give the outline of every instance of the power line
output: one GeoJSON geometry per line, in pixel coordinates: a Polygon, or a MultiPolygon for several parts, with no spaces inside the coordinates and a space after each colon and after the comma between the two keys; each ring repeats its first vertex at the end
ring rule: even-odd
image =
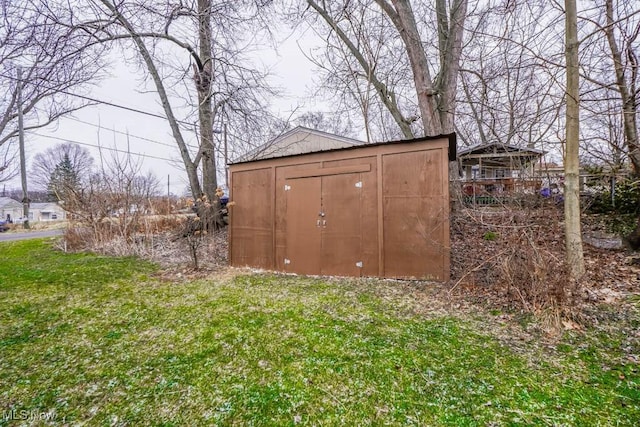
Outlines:
{"type": "Polygon", "coordinates": [[[119,149],[111,147],[107,147],[78,141],[67,138],[63,138],[52,136],[40,134],[36,132],[31,133],[40,137],[47,138],[64,142],[69,142],[81,145],[97,148],[101,150],[103,149],[105,150],[143,157],[166,161],[169,162],[176,162],[176,160],[146,154],[133,152],[119,149]]]}
{"type": "MultiPolygon", "coordinates": [[[[63,90],[59,90],[59,92],[71,96],[109,106],[122,109],[133,112],[165,120],[169,120],[166,116],[162,115],[141,110],[136,108],[124,106],[122,105],[107,101],[103,101],[96,98],[86,96],[70,92],[63,90]]],[[[176,122],[184,125],[192,126],[195,124],[175,119],[176,122]]]]}
{"type": "MultiPolygon", "coordinates": [[[[177,148],[176,145],[162,142],[133,134],[108,128],[104,126],[86,121],[70,116],[65,117],[65,118],[81,123],[98,128],[98,129],[103,130],[130,137],[138,139],[152,143],[173,148],[177,148]]],[[[184,144],[188,147],[194,149],[198,149],[198,147],[190,144],[184,144]]]]}
{"type": "MultiPolygon", "coordinates": [[[[124,106],[113,102],[105,101],[92,97],[86,96],[60,89],[44,86],[45,89],[52,90],[74,97],[109,106],[137,113],[164,120],[169,120],[166,116],[141,110],[136,108],[124,106]]],[[[76,121],[99,128],[108,130],[115,133],[126,135],[150,142],[175,148],[173,144],[168,144],[142,137],[106,128],[99,125],[87,122],[68,116],[64,118],[69,118],[76,121]]],[[[248,140],[236,135],[229,133],[229,136],[246,143],[250,142],[248,140]]],[[[192,123],[176,119],[177,123],[191,127],[195,125],[192,123]]],[[[185,143],[190,149],[199,149],[199,146],[190,145],[185,143]]],[[[75,142],[81,145],[86,145],[94,147],[100,147],[98,146],[79,142],[75,142]]],[[[14,76],[2,75],[3,77],[16,80],[14,76]]],[[[48,137],[49,138],[67,141],[62,139],[53,137],[48,137]]],[[[38,135],[44,137],[48,136],[38,135]]],[[[189,128],[187,131],[191,131],[189,128]]]]}
{"type": "MultiPolygon", "coordinates": [[[[100,104],[109,106],[153,117],[165,120],[169,119],[164,115],[149,112],[108,101],[104,101],[93,97],[82,95],[58,88],[42,85],[41,87],[45,89],[54,91],[65,94],[69,96],[75,97],[100,104]]],[[[176,122],[188,126],[192,126],[195,124],[192,123],[176,119],[176,122]]],[[[17,81],[16,77],[10,75],[2,74],[2,77],[17,81]]]]}

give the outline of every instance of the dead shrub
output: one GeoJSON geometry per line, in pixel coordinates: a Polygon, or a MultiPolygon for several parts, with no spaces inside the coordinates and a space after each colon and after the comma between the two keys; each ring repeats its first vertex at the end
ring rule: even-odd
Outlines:
{"type": "Polygon", "coordinates": [[[193,267],[196,271],[200,268],[199,261],[199,249],[205,242],[205,237],[207,236],[206,223],[201,220],[199,216],[187,216],[182,222],[176,231],[176,239],[184,242],[187,247],[193,263],[193,267]]]}
{"type": "Polygon", "coordinates": [[[452,280],[454,284],[450,291],[461,290],[493,304],[534,313],[553,311],[570,312],[575,300],[577,284],[570,282],[564,259],[564,238],[561,223],[562,214],[559,209],[547,207],[543,210],[512,208],[503,206],[499,208],[465,209],[456,213],[451,219],[452,243],[452,280]]]}
{"type": "Polygon", "coordinates": [[[94,245],[91,231],[85,227],[75,227],[71,225],[65,230],[61,243],[65,251],[73,251],[71,252],[86,250],[93,247],[94,245]]]}
{"type": "Polygon", "coordinates": [[[186,216],[177,229],[176,237],[183,242],[188,249],[195,270],[200,269],[199,260],[199,248],[203,246],[208,235],[225,227],[220,208],[220,199],[224,194],[222,189],[219,186],[216,191],[215,200],[211,202],[205,194],[200,198],[194,201],[192,208],[195,214],[186,216]]]}
{"type": "Polygon", "coordinates": [[[497,272],[496,277],[500,279],[508,298],[512,303],[517,301],[518,305],[527,311],[536,312],[549,307],[559,307],[567,304],[570,292],[567,288],[567,271],[563,261],[558,259],[555,255],[536,244],[526,231],[506,242],[506,249],[503,256],[498,259],[495,265],[497,272]]]}
{"type": "Polygon", "coordinates": [[[150,216],[144,217],[143,221],[144,227],[144,232],[147,234],[155,234],[170,231],[177,229],[180,225],[184,218],[184,215],[157,215],[155,216],[150,216]]]}
{"type": "Polygon", "coordinates": [[[56,193],[70,220],[66,240],[66,246],[71,249],[88,250],[105,253],[105,247],[111,246],[113,242],[118,242],[116,254],[126,253],[128,245],[136,247],[141,234],[146,236],[157,231],[157,226],[148,220],[152,205],[153,195],[157,190],[159,181],[151,174],[144,175],[140,173],[141,164],[133,162],[130,156],[120,156],[117,152],[110,158],[101,158],[100,167],[84,180],[57,188],[56,193]]]}

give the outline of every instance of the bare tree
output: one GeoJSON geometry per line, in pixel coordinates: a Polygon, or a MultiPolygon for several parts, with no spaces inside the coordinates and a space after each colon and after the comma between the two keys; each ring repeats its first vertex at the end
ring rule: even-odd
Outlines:
{"type": "Polygon", "coordinates": [[[141,218],[149,211],[150,197],[158,193],[159,180],[150,172],[145,175],[141,173],[141,161],[134,161],[129,152],[121,153],[113,150],[109,156],[100,155],[99,164],[86,180],[78,185],[71,185],[59,189],[65,195],[62,205],[72,222],[79,223],[82,227],[71,227],[70,234],[82,233],[83,227],[91,232],[89,244],[93,244],[92,249],[113,241],[116,237],[125,243],[131,243],[141,227],[141,218]]]}
{"type": "MultiPolygon", "coordinates": [[[[640,105],[640,66],[637,52],[640,51],[640,21],[629,28],[625,28],[618,24],[619,17],[614,15],[614,6],[612,0],[605,0],[606,25],[603,29],[606,36],[614,66],[616,83],[622,105],[622,113],[625,141],[636,178],[640,178],[640,141],[638,135],[638,109],[640,105]],[[619,46],[615,33],[616,26],[621,30],[622,38],[622,47],[619,46]]],[[[627,238],[632,247],[640,249],[640,216],[635,229],[627,238]]],[[[635,14],[637,11],[628,13],[635,14]]]]}
{"type": "Polygon", "coordinates": [[[158,177],[153,172],[149,171],[145,174],[139,174],[135,176],[132,182],[132,192],[138,195],[144,201],[146,206],[150,206],[150,200],[155,197],[159,196],[161,192],[161,183],[158,177]]]}
{"type": "Polygon", "coordinates": [[[209,201],[204,206],[212,206],[213,212],[206,215],[214,226],[222,224],[216,192],[218,186],[216,158],[222,144],[216,144],[214,133],[217,127],[219,132],[225,123],[228,127],[259,128],[257,116],[264,110],[270,92],[264,80],[265,74],[255,69],[247,60],[245,53],[258,36],[255,30],[260,28],[259,14],[268,2],[247,0],[238,2],[203,0],[176,3],[171,2],[95,0],[91,2],[92,19],[77,19],[69,21],[64,25],[82,29],[91,35],[96,43],[109,44],[118,40],[125,50],[133,46],[159,97],[187,174],[194,199],[209,201]],[[188,133],[195,131],[199,138],[197,151],[190,150],[188,133]],[[189,111],[180,119],[176,101],[181,98],[189,111]],[[193,78],[190,83],[184,78],[189,75],[193,78]]]}
{"type": "Polygon", "coordinates": [[[18,146],[6,143],[0,147],[0,182],[8,181],[18,175],[19,171],[19,163],[16,159],[18,158],[18,146]]]}
{"type": "Polygon", "coordinates": [[[342,115],[338,113],[333,113],[329,114],[319,111],[309,111],[302,114],[295,119],[294,123],[308,128],[327,132],[346,137],[355,138],[357,137],[353,123],[349,118],[343,119],[342,115]]]}
{"type": "MultiPolygon", "coordinates": [[[[422,123],[422,133],[426,135],[436,135],[453,131],[453,118],[455,110],[455,97],[462,45],[462,38],[467,9],[467,0],[454,0],[449,8],[445,0],[438,0],[431,14],[437,23],[437,32],[434,37],[438,40],[437,49],[433,53],[437,58],[429,57],[424,42],[425,37],[419,28],[411,2],[407,0],[375,0],[386,19],[381,25],[389,25],[395,29],[396,41],[403,45],[413,81],[413,90],[422,123]],[[436,80],[432,76],[432,69],[436,63],[439,67],[436,80]]],[[[408,125],[414,121],[402,114],[394,93],[375,72],[373,63],[364,55],[359,47],[367,35],[357,32],[348,33],[340,24],[341,21],[348,21],[352,15],[341,14],[342,10],[355,3],[361,7],[367,7],[367,2],[350,2],[344,5],[332,1],[331,8],[327,2],[317,2],[313,0],[306,1],[323,18],[341,42],[345,44],[375,88],[378,95],[406,137],[414,137],[415,133],[408,125]]]]}
{"type": "Polygon", "coordinates": [[[610,50],[615,72],[617,86],[622,103],[622,108],[625,138],[629,151],[629,157],[634,167],[636,175],[640,178],[640,144],[638,138],[638,115],[637,111],[639,106],[638,99],[640,90],[639,67],[637,51],[640,34],[640,22],[630,31],[623,32],[623,45],[622,50],[618,45],[614,32],[616,25],[612,0],[606,0],[605,4],[606,10],[606,25],[604,29],[610,50]],[[623,61],[623,55],[627,57],[623,61]]]}
{"type": "Polygon", "coordinates": [[[38,153],[33,157],[31,167],[31,180],[41,189],[46,189],[49,184],[52,175],[57,166],[67,158],[69,159],[72,168],[80,181],[85,181],[91,175],[94,162],[93,158],[87,149],[79,145],[71,143],[63,143],[47,149],[44,152],[38,153]]]}
{"type": "MultiPolygon", "coordinates": [[[[393,64],[407,60],[389,47],[398,36],[385,13],[377,6],[367,2],[320,2],[308,0],[308,4],[328,26],[328,36],[335,40],[328,43],[321,58],[313,61],[326,71],[326,85],[335,90],[350,94],[353,100],[362,106],[363,119],[366,123],[371,117],[367,110],[369,103],[362,103],[358,96],[363,93],[367,95],[365,99],[369,101],[368,95],[372,88],[383,107],[392,118],[404,138],[414,138],[414,131],[411,127],[414,120],[410,103],[404,102],[402,91],[404,87],[399,87],[401,80],[393,79],[393,64]]],[[[310,23],[314,23],[316,17],[307,15],[310,23]]],[[[315,26],[317,32],[320,28],[315,26]]]]}
{"type": "Polygon", "coordinates": [[[0,1],[0,85],[4,89],[0,95],[0,182],[17,174],[16,165],[18,127],[17,122],[19,108],[23,112],[26,131],[43,127],[55,122],[60,117],[84,106],[81,100],[72,96],[100,77],[103,63],[100,59],[100,48],[91,45],[88,36],[59,26],[49,16],[51,12],[64,17],[64,10],[39,0],[0,1]],[[17,86],[22,85],[22,105],[18,105],[17,86]],[[22,80],[18,81],[17,68],[22,68],[22,80]]]}
{"type": "MultiPolygon", "coordinates": [[[[624,132],[623,115],[620,111],[619,102],[610,89],[604,93],[610,93],[598,102],[583,101],[581,105],[582,110],[585,114],[580,113],[583,118],[581,125],[581,163],[603,166],[612,173],[624,172],[630,163],[624,132]]],[[[598,93],[603,94],[599,89],[598,93]]]]}
{"type": "Polygon", "coordinates": [[[313,49],[307,56],[316,66],[319,78],[318,93],[330,99],[334,112],[359,124],[364,128],[367,141],[412,138],[415,132],[418,110],[414,99],[409,68],[405,67],[406,55],[395,47],[398,34],[382,10],[372,2],[316,2],[306,2],[318,13],[306,13],[298,9],[295,13],[302,14],[310,28],[320,37],[327,41],[323,45],[313,49]]]}
{"type": "Polygon", "coordinates": [[[453,0],[449,9],[445,0],[435,0],[435,16],[437,24],[437,32],[439,63],[438,79],[434,80],[431,75],[429,62],[416,21],[412,6],[409,0],[391,0],[391,4],[386,0],[375,0],[390,18],[402,38],[411,65],[417,98],[425,135],[432,135],[453,132],[454,128],[455,98],[457,87],[457,80],[462,47],[463,27],[467,12],[467,0],[453,0]]]}
{"type": "MultiPolygon", "coordinates": [[[[608,144],[597,144],[599,151],[607,150],[610,158],[607,163],[616,165],[627,158],[636,178],[640,177],[640,142],[638,138],[638,110],[640,106],[640,72],[638,60],[640,49],[640,13],[633,3],[606,1],[592,4],[582,12],[582,18],[585,23],[586,34],[580,42],[584,52],[583,80],[587,82],[583,104],[588,113],[587,122],[593,123],[597,130],[590,129],[590,133],[586,135],[590,140],[595,139],[606,129],[612,138],[608,144]],[[602,121],[606,118],[605,127],[597,128],[597,123],[602,121]]],[[[640,247],[640,217],[637,226],[627,238],[633,247],[640,247]]]]}
{"type": "MultiPolygon", "coordinates": [[[[411,98],[417,106],[419,117],[402,112],[393,86],[387,85],[376,67],[380,64],[364,56],[362,46],[368,46],[367,34],[360,31],[348,31],[348,27],[341,26],[341,22],[351,22],[352,16],[363,16],[344,12],[354,5],[367,9],[370,2],[363,1],[343,2],[332,2],[307,0],[307,4],[313,8],[329,26],[339,43],[343,43],[360,66],[363,74],[376,90],[377,95],[392,117],[405,138],[411,138],[420,134],[429,136],[453,132],[456,103],[456,93],[468,0],[435,0],[435,10],[427,10],[424,4],[418,3],[420,16],[427,16],[428,20],[418,21],[411,0],[374,0],[384,19],[377,25],[385,25],[395,29],[393,46],[401,45],[404,49],[406,62],[392,63],[392,70],[398,70],[407,64],[413,81],[411,98]],[[411,125],[420,118],[422,126],[417,135],[411,125]],[[430,49],[424,40],[437,40],[437,45],[430,49]],[[436,22],[435,28],[427,26],[428,22],[436,22]],[[436,76],[432,76],[433,69],[437,70],[436,76]]],[[[456,208],[460,187],[458,183],[458,162],[451,162],[449,167],[450,179],[450,193],[456,195],[452,208],[456,208]]],[[[357,29],[362,26],[350,26],[357,29]]]]}
{"type": "Polygon", "coordinates": [[[526,2],[491,2],[468,19],[468,37],[463,54],[459,88],[459,96],[455,127],[461,141],[466,145],[484,144],[492,142],[543,149],[548,141],[553,140],[560,127],[560,111],[564,103],[564,89],[561,84],[563,67],[549,66],[549,59],[558,61],[563,53],[555,41],[562,30],[553,30],[560,19],[560,14],[550,9],[546,3],[526,2]]]}

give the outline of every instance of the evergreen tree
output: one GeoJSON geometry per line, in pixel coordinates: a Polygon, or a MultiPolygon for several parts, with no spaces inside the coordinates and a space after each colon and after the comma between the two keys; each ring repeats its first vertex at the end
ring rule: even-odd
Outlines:
{"type": "Polygon", "coordinates": [[[74,168],[68,154],[65,154],[62,161],[56,165],[51,175],[48,186],[49,199],[52,201],[65,201],[75,192],[79,189],[80,179],[79,181],[78,173],[74,168]]]}

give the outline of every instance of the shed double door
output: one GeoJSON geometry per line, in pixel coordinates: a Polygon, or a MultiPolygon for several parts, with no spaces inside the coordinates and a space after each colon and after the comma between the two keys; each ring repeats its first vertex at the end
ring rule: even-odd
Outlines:
{"type": "Polygon", "coordinates": [[[286,180],[286,249],[285,270],[301,274],[309,274],[359,276],[362,267],[361,192],[362,185],[360,172],[316,177],[295,178],[286,180]]]}

